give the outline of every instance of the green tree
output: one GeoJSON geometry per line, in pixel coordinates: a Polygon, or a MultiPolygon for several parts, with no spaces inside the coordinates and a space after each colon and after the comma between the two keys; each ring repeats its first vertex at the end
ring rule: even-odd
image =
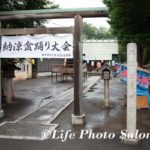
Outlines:
{"type": "Polygon", "coordinates": [[[114,37],[113,35],[112,37],[111,31],[106,28],[102,27],[97,28],[91,24],[89,24],[85,22],[84,21],[83,27],[83,31],[84,39],[113,39],[114,37]]]}
{"type": "MultiPolygon", "coordinates": [[[[60,5],[55,5],[52,1],[46,0],[1,0],[0,11],[4,11],[21,10],[28,10],[39,9],[54,8],[58,8],[59,6],[60,5]]],[[[46,21],[45,19],[27,19],[25,20],[6,21],[3,21],[2,23],[2,27],[5,28],[11,28],[32,27],[42,27],[46,21]]],[[[5,62],[10,60],[11,62],[11,59],[8,59],[4,58],[3,60],[2,58],[2,63],[6,63],[5,62]]],[[[14,59],[14,62],[23,61],[23,59],[14,59]]]]}
{"type": "Polygon", "coordinates": [[[96,39],[97,29],[96,27],[91,24],[89,24],[85,22],[83,24],[83,34],[85,39],[96,39]]]}
{"type": "Polygon", "coordinates": [[[144,52],[144,64],[146,64],[150,63],[150,45],[149,45],[145,47],[144,52]]]}
{"type": "MultiPolygon", "coordinates": [[[[58,6],[60,5],[55,5],[52,1],[46,0],[11,0],[13,1],[7,0],[2,0],[0,8],[1,11],[18,10],[29,10],[40,9],[53,8],[51,9],[56,8],[60,7],[58,6]]],[[[22,27],[40,27],[44,26],[44,25],[46,21],[46,19],[27,19],[25,20],[16,20],[15,22],[13,21],[3,21],[2,23],[2,27],[6,28],[10,28],[11,26],[11,28],[22,27]]]]}
{"type": "Polygon", "coordinates": [[[150,36],[150,25],[149,27],[150,21],[150,1],[148,0],[132,0],[128,1],[124,0],[104,0],[104,3],[108,6],[109,10],[109,16],[110,20],[109,22],[111,26],[112,32],[113,34],[117,36],[118,39],[123,46],[126,42],[126,44],[129,42],[136,42],[138,47],[138,62],[141,67],[143,65],[144,51],[145,48],[149,42],[150,36]]]}
{"type": "Polygon", "coordinates": [[[2,11],[13,10],[14,9],[14,5],[13,1],[7,0],[1,0],[0,11],[2,11]]]}
{"type": "Polygon", "coordinates": [[[113,39],[116,37],[112,35],[111,30],[103,27],[99,27],[97,30],[96,40],[97,39],[113,39]]]}

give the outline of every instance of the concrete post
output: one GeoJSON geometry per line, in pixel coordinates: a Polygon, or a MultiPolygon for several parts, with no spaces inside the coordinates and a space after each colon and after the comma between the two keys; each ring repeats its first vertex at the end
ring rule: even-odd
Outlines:
{"type": "Polygon", "coordinates": [[[75,16],[75,21],[74,38],[74,114],[72,116],[72,124],[77,125],[84,124],[84,120],[85,116],[83,113],[82,107],[83,105],[83,73],[82,74],[83,66],[83,59],[82,55],[83,53],[82,38],[83,20],[81,16],[80,15],[76,15],[78,16],[75,16]]]}
{"type": "Polygon", "coordinates": [[[109,80],[104,80],[104,95],[105,107],[108,108],[109,106],[109,80]]]}
{"type": "Polygon", "coordinates": [[[136,139],[134,138],[136,130],[136,82],[137,66],[137,47],[135,43],[129,43],[127,46],[127,72],[128,70],[127,77],[127,133],[131,135],[132,134],[134,135],[133,138],[127,138],[123,140],[130,143],[137,143],[138,139],[136,139]]]}
{"type": "MultiPolygon", "coordinates": [[[[1,86],[1,57],[0,60],[0,117],[1,119],[4,115],[4,111],[2,109],[2,99],[1,86]]],[[[1,35],[0,37],[0,49],[1,47],[1,35]]],[[[0,33],[1,31],[1,20],[0,22],[0,33]]]]}

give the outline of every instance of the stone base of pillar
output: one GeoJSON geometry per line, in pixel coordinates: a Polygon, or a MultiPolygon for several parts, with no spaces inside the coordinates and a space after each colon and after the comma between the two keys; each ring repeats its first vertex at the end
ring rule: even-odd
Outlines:
{"type": "Polygon", "coordinates": [[[125,144],[138,144],[139,140],[140,139],[132,139],[125,138],[121,140],[123,141],[122,142],[125,144]]]}
{"type": "Polygon", "coordinates": [[[110,109],[111,107],[110,106],[106,106],[104,105],[105,110],[106,109],[110,109]]]}
{"type": "Polygon", "coordinates": [[[75,116],[73,113],[72,115],[72,124],[75,125],[83,125],[85,122],[85,114],[84,114],[80,116],[75,116]]]}
{"type": "Polygon", "coordinates": [[[4,117],[4,111],[2,110],[0,110],[0,119],[4,117]]]}

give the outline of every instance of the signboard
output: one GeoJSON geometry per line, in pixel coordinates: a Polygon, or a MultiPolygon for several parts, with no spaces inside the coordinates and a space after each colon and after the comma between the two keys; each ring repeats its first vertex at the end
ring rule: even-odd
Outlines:
{"type": "Polygon", "coordinates": [[[23,36],[2,36],[2,44],[0,53],[0,57],[3,58],[73,58],[73,38],[72,34],[70,34],[63,36],[56,36],[45,34],[46,35],[41,35],[29,36],[31,35],[23,36]]]}
{"type": "Polygon", "coordinates": [[[105,70],[103,72],[103,79],[108,80],[110,79],[110,72],[105,70]]]}

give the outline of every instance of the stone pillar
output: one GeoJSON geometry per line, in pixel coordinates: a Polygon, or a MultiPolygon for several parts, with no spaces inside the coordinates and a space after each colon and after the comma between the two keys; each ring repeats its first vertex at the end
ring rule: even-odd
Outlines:
{"type": "MultiPolygon", "coordinates": [[[[127,77],[127,133],[131,135],[132,133],[134,137],[135,136],[136,130],[136,82],[137,66],[137,47],[135,43],[129,43],[127,46],[127,77]]],[[[134,138],[127,138],[123,140],[130,143],[137,143],[138,139],[134,138]]]]}
{"type": "MultiPolygon", "coordinates": [[[[1,57],[0,60],[0,117],[1,119],[4,115],[4,111],[2,109],[2,99],[1,86],[1,57]]],[[[0,34],[1,32],[1,20],[0,22],[0,34]]],[[[1,45],[1,34],[0,36],[0,45],[1,45]]],[[[1,46],[0,46],[0,47],[1,47],[1,46]]]]}
{"type": "Polygon", "coordinates": [[[104,80],[104,95],[105,107],[108,108],[109,106],[109,80],[104,80]]]}
{"type": "Polygon", "coordinates": [[[72,116],[72,124],[78,125],[83,124],[84,124],[84,120],[85,116],[83,113],[82,107],[83,107],[83,74],[82,72],[83,68],[83,55],[82,57],[83,51],[82,36],[83,24],[83,20],[81,16],[80,15],[76,15],[78,16],[75,16],[75,20],[74,35],[74,114],[72,116]]]}

